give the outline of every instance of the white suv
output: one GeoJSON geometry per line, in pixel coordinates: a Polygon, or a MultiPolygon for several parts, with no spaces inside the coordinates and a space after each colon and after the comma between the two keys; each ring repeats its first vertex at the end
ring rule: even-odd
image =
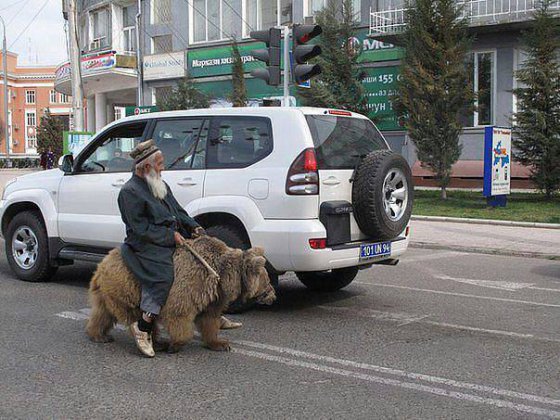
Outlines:
{"type": "Polygon", "coordinates": [[[21,280],[44,281],[50,278],[58,266],[70,264],[75,260],[99,261],[108,251],[123,242],[125,231],[117,205],[118,190],[131,177],[132,161],[128,154],[137,143],[152,137],[164,153],[166,166],[163,177],[187,212],[212,234],[237,247],[262,246],[265,250],[273,282],[281,272],[294,271],[307,287],[317,290],[336,290],[350,284],[359,270],[377,263],[395,264],[408,245],[408,225],[412,204],[411,170],[402,156],[391,152],[385,140],[370,120],[363,116],[345,111],[313,108],[260,108],[211,109],[155,113],[121,119],[108,125],[75,158],[68,154],[61,159],[60,169],[25,175],[6,184],[0,204],[1,233],[5,239],[7,258],[12,269],[21,280]]]}

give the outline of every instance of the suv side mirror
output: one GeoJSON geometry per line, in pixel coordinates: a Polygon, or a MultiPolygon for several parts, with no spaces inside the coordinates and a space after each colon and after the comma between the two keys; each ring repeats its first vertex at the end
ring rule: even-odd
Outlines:
{"type": "Polygon", "coordinates": [[[60,170],[62,170],[65,174],[69,174],[73,172],[73,155],[71,154],[66,154],[68,155],[61,156],[59,159],[58,165],[60,170]]]}

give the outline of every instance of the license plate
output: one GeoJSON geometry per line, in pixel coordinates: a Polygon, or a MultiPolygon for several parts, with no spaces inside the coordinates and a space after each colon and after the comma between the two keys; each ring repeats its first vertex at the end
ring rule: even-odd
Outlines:
{"type": "Polygon", "coordinates": [[[360,246],[360,260],[367,260],[390,255],[391,253],[391,242],[390,241],[386,242],[383,242],[371,244],[364,244],[360,246]]]}

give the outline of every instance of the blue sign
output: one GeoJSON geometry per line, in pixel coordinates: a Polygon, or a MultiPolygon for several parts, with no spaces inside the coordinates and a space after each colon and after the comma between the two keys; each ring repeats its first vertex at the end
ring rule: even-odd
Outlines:
{"type": "Polygon", "coordinates": [[[511,186],[511,129],[499,127],[485,127],[484,150],[484,174],[483,195],[488,198],[494,198],[488,201],[489,204],[495,206],[505,206],[506,200],[506,195],[510,194],[511,186]]]}

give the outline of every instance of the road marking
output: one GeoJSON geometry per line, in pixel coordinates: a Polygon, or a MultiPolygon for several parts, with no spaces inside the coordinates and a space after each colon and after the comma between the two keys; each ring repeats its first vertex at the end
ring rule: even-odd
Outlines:
{"type": "Polygon", "coordinates": [[[560,339],[556,339],[536,336],[532,334],[514,332],[502,330],[489,329],[428,320],[431,315],[418,315],[402,313],[387,312],[372,310],[356,310],[352,308],[336,306],[329,306],[323,305],[318,308],[333,312],[348,312],[354,315],[366,318],[397,322],[399,327],[413,323],[417,323],[467,331],[480,332],[490,334],[519,338],[550,342],[556,343],[560,343],[560,339]]]}
{"type": "Polygon", "coordinates": [[[552,288],[534,287],[529,287],[529,289],[534,290],[548,291],[555,292],[560,292],[560,289],[552,288]]]}
{"type": "Polygon", "coordinates": [[[494,297],[475,295],[459,293],[448,292],[437,290],[418,288],[411,287],[405,286],[393,285],[378,283],[372,283],[355,281],[352,283],[362,284],[372,286],[384,287],[401,289],[414,291],[418,291],[437,294],[448,295],[460,297],[477,298],[477,299],[498,301],[514,303],[525,304],[534,306],[538,306],[560,308],[560,304],[553,304],[530,301],[511,299],[494,297]]]}
{"type": "MultiPolygon", "coordinates": [[[[553,410],[492,398],[470,394],[422,384],[383,377],[363,373],[281,356],[244,349],[234,348],[233,352],[235,353],[292,366],[301,367],[326,373],[422,392],[443,396],[460,400],[470,401],[513,410],[556,418],[560,418],[560,411],[553,410]]],[[[291,355],[293,357],[309,359],[369,371],[386,374],[408,379],[443,385],[460,389],[492,394],[537,403],[556,406],[560,406],[560,400],[529,394],[449,379],[364,363],[324,356],[298,350],[244,340],[232,340],[233,344],[256,349],[291,355]]],[[[64,318],[80,321],[87,319],[90,310],[86,308],[76,312],[65,311],[54,315],[64,318]]],[[[120,329],[125,329],[120,325],[116,326],[120,329]]]]}
{"type": "Polygon", "coordinates": [[[428,393],[455,399],[475,402],[489,405],[501,408],[506,408],[522,412],[551,417],[554,418],[560,418],[560,411],[551,410],[503,400],[479,396],[462,392],[452,391],[447,389],[394,379],[376,376],[364,373],[347,370],[300,360],[243,349],[234,348],[232,351],[238,354],[275,362],[290,366],[305,368],[321,372],[392,386],[428,393]]]}
{"type": "Polygon", "coordinates": [[[533,283],[523,283],[502,281],[480,280],[476,279],[472,279],[453,277],[445,275],[434,275],[435,278],[443,280],[450,280],[456,282],[463,283],[489,288],[511,291],[516,291],[521,289],[530,288],[535,284],[533,283]]]}
{"type": "Polygon", "coordinates": [[[464,252],[452,251],[447,252],[435,253],[423,256],[407,257],[405,256],[400,259],[400,264],[406,263],[419,262],[423,262],[429,260],[433,260],[445,258],[458,256],[469,255],[469,253],[464,252]]]}

